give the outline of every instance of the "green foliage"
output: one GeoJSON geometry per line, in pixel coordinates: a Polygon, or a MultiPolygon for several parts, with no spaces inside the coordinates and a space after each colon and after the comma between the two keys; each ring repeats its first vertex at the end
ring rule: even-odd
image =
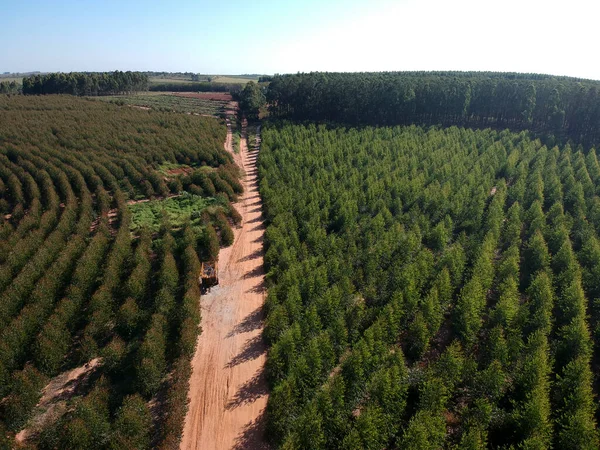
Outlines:
{"type": "Polygon", "coordinates": [[[239,95],[240,99],[239,104],[241,111],[250,119],[257,119],[258,117],[260,108],[264,106],[266,102],[266,98],[261,88],[257,83],[250,81],[243,88],[239,95]]]}
{"type": "MultiPolygon", "coordinates": [[[[233,209],[229,201],[242,192],[231,157],[223,148],[226,127],[214,119],[142,111],[80,99],[58,96],[2,97],[0,131],[4,140],[0,150],[0,196],[10,217],[0,225],[0,445],[13,447],[5,431],[16,432],[31,424],[35,430],[27,444],[42,449],[67,448],[149,448],[151,441],[161,448],[177,448],[187,407],[191,359],[200,329],[198,272],[200,266],[198,254],[208,253],[199,237],[209,226],[213,231],[208,250],[218,254],[220,242],[212,224],[222,233],[233,209]],[[195,167],[213,185],[214,195],[190,195],[186,175],[175,174],[177,196],[164,201],[169,208],[155,207],[149,226],[139,226],[130,198],[165,197],[170,193],[164,175],[154,168],[174,166],[195,167]],[[42,420],[35,408],[50,377],[78,367],[85,372],[42,420]],[[151,398],[164,414],[151,416],[148,405],[151,398]],[[163,387],[164,395],[152,398],[163,387]]],[[[160,200],[138,203],[155,206],[160,200]]]]}
{"type": "Polygon", "coordinates": [[[204,229],[200,239],[201,248],[203,248],[202,259],[206,261],[213,261],[218,259],[219,249],[219,239],[217,234],[213,226],[209,224],[204,229]]]}
{"type": "MultiPolygon", "coordinates": [[[[409,127],[352,129],[280,123],[264,126],[259,172],[267,227],[265,238],[265,264],[269,289],[264,337],[270,346],[266,373],[273,389],[267,406],[268,434],[276,446],[292,448],[569,448],[568,440],[583,448],[596,446],[591,364],[594,347],[590,336],[587,305],[590,292],[595,292],[596,230],[583,216],[594,193],[586,167],[594,161],[572,152],[569,147],[550,149],[523,133],[409,127]]],[[[600,323],[596,309],[591,311],[593,323],[600,323]]],[[[524,120],[536,121],[530,108],[524,120]]]]}
{"type": "Polygon", "coordinates": [[[22,371],[14,372],[12,381],[10,394],[4,400],[1,407],[2,416],[8,429],[17,432],[23,428],[31,413],[32,408],[37,404],[41,396],[41,389],[45,386],[46,378],[33,367],[28,364],[22,371]]]}
{"type": "MultiPolygon", "coordinates": [[[[275,75],[269,84],[267,95],[271,114],[282,118],[343,123],[354,125],[375,125],[438,124],[480,127],[496,126],[500,129],[508,127],[516,131],[534,129],[558,135],[564,135],[593,143],[599,138],[597,130],[600,120],[600,114],[597,109],[599,82],[595,81],[545,75],[489,72],[393,72],[329,73],[319,72],[275,75]]],[[[529,197],[539,192],[538,179],[532,179],[529,197]]]]}
{"type": "Polygon", "coordinates": [[[444,440],[446,433],[445,424],[441,416],[428,411],[419,411],[411,419],[406,428],[400,442],[400,448],[407,448],[418,450],[438,450],[443,448],[444,440]]]}
{"type": "Polygon", "coordinates": [[[180,226],[191,219],[194,225],[198,226],[202,225],[201,214],[206,208],[225,208],[218,198],[205,197],[187,193],[182,194],[182,195],[159,200],[152,200],[145,202],[138,203],[128,206],[132,214],[131,230],[136,231],[143,227],[156,232],[159,228],[162,215],[166,213],[172,226],[180,226]]]}
{"type": "Polygon", "coordinates": [[[98,95],[102,95],[122,93],[134,91],[143,91],[148,89],[148,76],[142,73],[127,71],[128,72],[114,71],[116,72],[94,73],[80,73],[74,72],[68,73],[54,73],[39,75],[34,75],[23,78],[23,94],[35,95],[46,94],[98,95]]]}
{"type": "Polygon", "coordinates": [[[550,260],[550,255],[546,243],[542,234],[537,230],[530,238],[526,245],[524,257],[525,258],[524,271],[524,276],[526,280],[531,280],[537,273],[549,270],[550,260]]]}
{"type": "Polygon", "coordinates": [[[573,360],[567,365],[559,376],[557,382],[558,392],[564,400],[559,403],[558,430],[557,443],[559,448],[568,448],[587,449],[598,448],[598,434],[594,417],[595,405],[591,388],[591,380],[592,376],[587,359],[579,357],[573,360]]]}
{"type": "Polygon", "coordinates": [[[150,432],[152,424],[152,418],[147,404],[142,397],[138,395],[134,395],[125,398],[122,405],[117,412],[115,422],[113,427],[114,431],[111,439],[110,448],[117,449],[122,449],[124,448],[141,450],[149,447],[150,439],[150,432]]]}

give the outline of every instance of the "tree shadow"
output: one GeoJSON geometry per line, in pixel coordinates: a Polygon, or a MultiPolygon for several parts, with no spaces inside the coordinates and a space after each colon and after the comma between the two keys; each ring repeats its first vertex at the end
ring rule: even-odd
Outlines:
{"type": "Polygon", "coordinates": [[[264,372],[261,368],[253,377],[241,386],[233,398],[227,403],[226,408],[228,410],[232,410],[243,405],[255,402],[259,398],[268,394],[268,389],[264,372]]]}
{"type": "Polygon", "coordinates": [[[260,328],[264,316],[263,307],[259,306],[247,316],[245,317],[243,321],[238,324],[227,334],[227,338],[231,337],[237,334],[249,332],[260,328]]]}
{"type": "Polygon", "coordinates": [[[246,223],[256,223],[260,222],[262,223],[264,219],[260,216],[250,220],[246,221],[246,223]]]}
{"type": "Polygon", "coordinates": [[[260,283],[259,283],[250,289],[245,292],[248,293],[254,293],[258,294],[265,293],[266,291],[266,286],[264,278],[263,278],[260,283]]]}
{"type": "Polygon", "coordinates": [[[243,278],[246,279],[254,278],[259,277],[264,275],[263,265],[259,265],[250,271],[245,274],[244,274],[243,278]]]}
{"type": "Polygon", "coordinates": [[[265,227],[264,223],[261,222],[260,224],[253,228],[248,231],[255,231],[264,230],[265,228],[265,227]]]}
{"type": "Polygon", "coordinates": [[[232,368],[243,363],[256,359],[267,351],[266,350],[261,334],[256,336],[247,340],[241,352],[230,360],[225,367],[228,368],[232,368]]]}
{"type": "Polygon", "coordinates": [[[263,250],[264,249],[260,248],[258,249],[252,253],[238,260],[238,262],[244,262],[253,260],[259,258],[263,256],[263,250]]]}
{"type": "Polygon", "coordinates": [[[236,450],[268,450],[271,448],[265,440],[266,415],[264,409],[256,419],[247,423],[240,434],[236,439],[233,449],[236,450]]]}

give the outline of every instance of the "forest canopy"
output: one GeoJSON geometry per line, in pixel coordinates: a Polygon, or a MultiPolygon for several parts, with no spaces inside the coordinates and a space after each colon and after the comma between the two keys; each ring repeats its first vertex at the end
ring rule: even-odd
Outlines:
{"type": "Polygon", "coordinates": [[[82,72],[38,74],[23,78],[22,93],[28,95],[43,94],[67,94],[83,96],[114,95],[148,90],[148,75],[138,72],[130,72],[115,71],[100,73],[86,73],[82,72]]]}
{"type": "Polygon", "coordinates": [[[518,131],[526,129],[541,133],[548,133],[586,143],[594,143],[600,140],[600,81],[595,81],[546,75],[484,72],[391,72],[369,73],[315,73],[276,75],[269,85],[267,98],[272,115],[282,118],[317,121],[335,122],[352,125],[440,124],[446,126],[455,125],[482,128],[491,127],[499,129],[508,128],[518,131]]]}
{"type": "Polygon", "coordinates": [[[594,386],[598,387],[598,371],[591,368],[599,353],[600,323],[598,272],[600,265],[600,165],[595,151],[566,146],[549,148],[524,132],[407,126],[354,128],[284,124],[264,126],[259,164],[260,190],[266,206],[265,269],[269,288],[264,336],[270,346],[266,369],[271,391],[267,409],[269,438],[280,449],[361,449],[520,448],[593,449],[599,447],[594,386]]]}

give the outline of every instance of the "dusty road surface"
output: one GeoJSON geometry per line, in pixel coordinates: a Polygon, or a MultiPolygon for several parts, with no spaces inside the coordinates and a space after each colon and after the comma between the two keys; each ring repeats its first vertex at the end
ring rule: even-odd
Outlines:
{"type": "MultiPolygon", "coordinates": [[[[263,371],[267,349],[261,340],[264,296],[263,251],[262,247],[264,228],[262,221],[261,202],[258,192],[256,162],[258,149],[247,149],[246,139],[243,135],[239,154],[234,155],[237,163],[245,172],[243,198],[236,206],[243,218],[241,228],[235,231],[235,240],[231,247],[221,250],[219,257],[219,284],[201,298],[202,322],[202,331],[192,363],[193,371],[190,381],[190,404],[185,423],[181,449],[188,450],[249,449],[267,449],[263,439],[264,411],[267,400],[267,389],[263,371]]],[[[232,152],[231,133],[229,129],[226,148],[232,152]]]]}

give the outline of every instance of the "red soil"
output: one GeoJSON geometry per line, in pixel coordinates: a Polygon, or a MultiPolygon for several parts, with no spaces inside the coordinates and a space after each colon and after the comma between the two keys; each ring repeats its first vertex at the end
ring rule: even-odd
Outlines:
{"type": "MultiPolygon", "coordinates": [[[[245,134],[243,132],[239,154],[234,154],[235,161],[245,172],[243,197],[236,207],[242,216],[242,226],[236,230],[234,243],[231,247],[221,250],[219,257],[220,284],[201,298],[202,330],[195,355],[192,361],[193,372],[190,380],[189,409],[185,422],[181,449],[189,450],[248,449],[267,449],[263,438],[265,409],[268,395],[264,371],[266,348],[261,338],[263,323],[262,307],[265,297],[262,244],[264,229],[262,221],[261,202],[258,192],[256,167],[257,149],[248,150],[245,134]]],[[[226,148],[233,153],[231,129],[228,125],[226,148]]]]}

